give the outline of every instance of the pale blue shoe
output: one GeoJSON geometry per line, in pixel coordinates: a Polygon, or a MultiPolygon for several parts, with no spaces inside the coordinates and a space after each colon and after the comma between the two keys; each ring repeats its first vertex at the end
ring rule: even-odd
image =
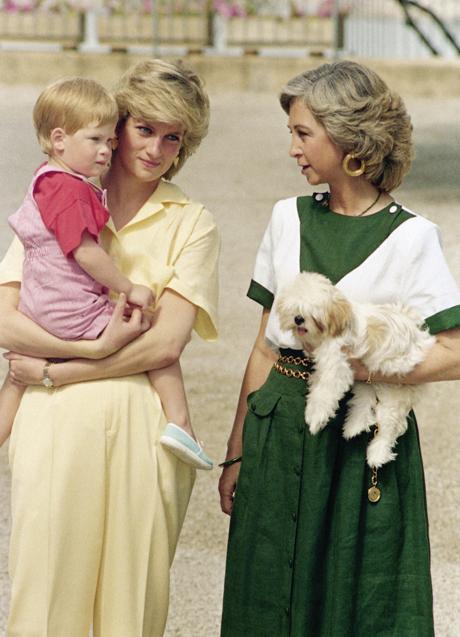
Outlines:
{"type": "Polygon", "coordinates": [[[160,443],[182,461],[198,469],[211,470],[213,467],[213,462],[206,454],[197,441],[196,441],[180,427],[173,423],[168,423],[164,432],[160,438],[160,443]]]}

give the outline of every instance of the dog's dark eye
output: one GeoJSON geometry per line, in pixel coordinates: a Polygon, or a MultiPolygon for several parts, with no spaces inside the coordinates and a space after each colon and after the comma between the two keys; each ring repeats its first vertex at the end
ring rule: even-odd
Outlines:
{"type": "Polygon", "coordinates": [[[299,326],[303,324],[305,322],[303,317],[300,315],[296,315],[294,319],[295,324],[299,326]]]}

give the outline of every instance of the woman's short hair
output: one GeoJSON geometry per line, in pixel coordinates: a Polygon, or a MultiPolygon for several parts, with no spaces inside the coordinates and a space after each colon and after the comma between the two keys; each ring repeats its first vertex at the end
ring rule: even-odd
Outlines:
{"type": "Polygon", "coordinates": [[[401,97],[389,89],[383,80],[372,70],[360,64],[346,60],[325,64],[317,68],[303,73],[290,80],[284,88],[280,96],[280,103],[285,112],[289,113],[292,102],[298,99],[309,109],[317,121],[323,125],[331,141],[346,153],[352,153],[366,164],[365,177],[378,188],[386,192],[390,192],[399,186],[404,176],[409,170],[413,158],[412,129],[411,121],[401,97]]]}
{"type": "Polygon", "coordinates": [[[114,93],[119,109],[119,114],[121,124],[129,115],[147,122],[178,123],[184,127],[184,135],[176,164],[171,167],[164,176],[168,180],[178,172],[188,157],[196,150],[208,131],[209,121],[209,100],[201,80],[195,72],[183,66],[181,62],[173,63],[157,59],[152,59],[139,62],[130,68],[123,74],[115,88],[114,93]]]}
{"type": "Polygon", "coordinates": [[[80,129],[93,124],[97,126],[111,123],[116,124],[118,117],[118,109],[114,97],[102,86],[93,80],[79,77],[73,77],[59,80],[45,88],[36,101],[33,112],[33,119],[38,141],[43,151],[48,155],[53,151],[50,138],[53,129],[62,128],[68,134],[72,135],[80,129]]]}

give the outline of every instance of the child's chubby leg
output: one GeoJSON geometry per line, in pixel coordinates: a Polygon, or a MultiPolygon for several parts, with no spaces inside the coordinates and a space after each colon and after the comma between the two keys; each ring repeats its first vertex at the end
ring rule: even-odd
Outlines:
{"type": "Polygon", "coordinates": [[[184,462],[200,469],[213,469],[213,463],[197,441],[191,425],[188,407],[180,364],[177,362],[168,367],[149,371],[149,377],[152,384],[159,396],[168,422],[166,429],[160,439],[162,445],[184,462]]]}
{"type": "Polygon", "coordinates": [[[180,363],[176,362],[168,367],[149,371],[149,378],[153,386],[159,395],[167,420],[174,423],[188,433],[192,438],[196,439],[191,424],[187,401],[184,386],[180,363]]]}
{"type": "Polygon", "coordinates": [[[9,436],[11,432],[14,420],[23,394],[26,388],[12,383],[8,376],[7,376],[0,390],[0,446],[4,443],[9,436]]]}

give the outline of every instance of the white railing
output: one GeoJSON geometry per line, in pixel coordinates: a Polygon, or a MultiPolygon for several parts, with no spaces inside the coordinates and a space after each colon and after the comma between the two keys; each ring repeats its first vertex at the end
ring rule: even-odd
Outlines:
{"type": "MultiPolygon", "coordinates": [[[[411,4],[408,13],[419,32],[408,24],[403,9],[396,0],[353,0],[346,22],[345,33],[346,50],[349,54],[365,57],[416,59],[432,57],[434,50],[442,57],[458,57],[458,51],[439,26],[430,16],[411,4]],[[423,42],[423,36],[427,38],[428,44],[423,42]]],[[[446,28],[458,45],[460,45],[460,0],[419,0],[419,4],[431,10],[443,21],[446,28]]]]}

